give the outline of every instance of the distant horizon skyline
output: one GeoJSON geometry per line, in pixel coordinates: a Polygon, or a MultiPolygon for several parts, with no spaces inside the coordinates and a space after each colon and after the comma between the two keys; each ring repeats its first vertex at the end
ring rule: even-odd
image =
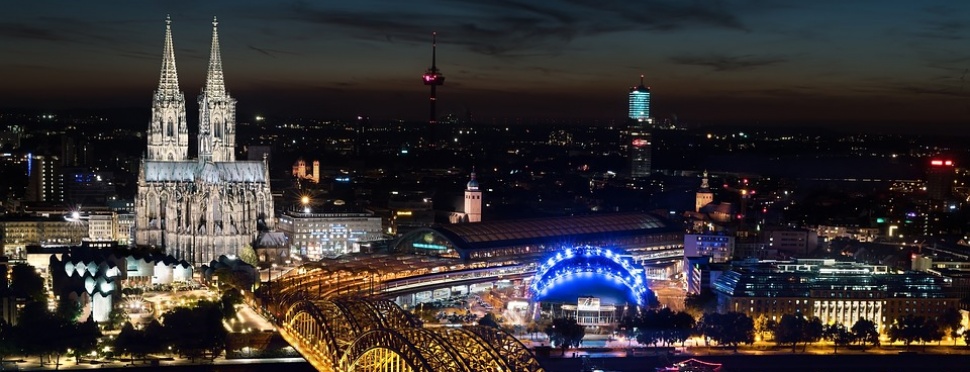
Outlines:
{"type": "MultiPolygon", "coordinates": [[[[908,127],[889,127],[877,125],[855,126],[851,127],[803,124],[774,125],[770,123],[722,122],[718,123],[679,123],[678,128],[689,130],[708,130],[712,132],[723,133],[736,130],[745,131],[763,130],[769,133],[795,133],[808,134],[818,132],[828,132],[832,134],[911,135],[924,135],[928,137],[942,136],[955,138],[970,137],[970,133],[953,132],[952,130],[961,129],[944,127],[939,130],[929,131],[915,131],[908,127]]],[[[139,121],[130,123],[124,127],[142,131],[150,118],[151,107],[64,108],[48,108],[0,107],[0,114],[42,114],[71,115],[105,115],[108,119],[127,120],[138,117],[139,121]]],[[[599,126],[624,124],[625,118],[575,118],[521,117],[517,118],[487,117],[483,118],[475,117],[473,123],[485,125],[584,125],[599,126]]],[[[278,114],[271,112],[249,112],[245,110],[237,110],[237,123],[254,123],[257,116],[261,116],[269,120],[316,120],[354,122],[358,116],[346,116],[340,117],[324,115],[278,114]]],[[[427,119],[377,118],[369,118],[372,123],[400,122],[404,124],[418,126],[427,125],[427,119]]],[[[197,131],[197,113],[189,103],[187,113],[190,133],[197,131]]],[[[440,126],[452,125],[439,121],[440,126]]]]}
{"type": "Polygon", "coordinates": [[[625,117],[628,89],[638,84],[642,73],[652,90],[652,111],[658,120],[677,118],[682,125],[756,125],[761,126],[878,129],[890,132],[945,133],[960,129],[970,120],[970,93],[963,88],[970,65],[970,51],[963,51],[962,42],[970,37],[970,4],[889,2],[787,4],[758,0],[684,4],[676,1],[653,0],[636,4],[610,0],[594,4],[579,0],[560,0],[539,5],[517,0],[490,3],[420,1],[408,5],[365,1],[358,4],[320,5],[296,1],[270,5],[258,2],[154,3],[141,6],[118,1],[26,3],[0,16],[0,54],[13,57],[0,62],[0,107],[36,109],[150,109],[152,93],[158,84],[166,14],[170,13],[181,88],[192,111],[203,81],[207,63],[212,14],[218,16],[226,83],[241,112],[342,119],[364,114],[377,120],[392,119],[419,121],[426,117],[428,91],[419,77],[430,64],[432,30],[438,33],[438,64],[447,81],[438,91],[439,115],[471,113],[481,119],[621,120],[625,117]]]}

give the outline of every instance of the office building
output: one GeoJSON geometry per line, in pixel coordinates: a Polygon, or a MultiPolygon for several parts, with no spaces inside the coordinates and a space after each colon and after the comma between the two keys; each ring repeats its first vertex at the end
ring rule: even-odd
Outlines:
{"type": "Polygon", "coordinates": [[[840,323],[850,328],[858,319],[863,318],[873,321],[879,331],[884,333],[888,325],[905,315],[910,314],[931,318],[937,317],[949,308],[959,307],[959,299],[951,297],[943,290],[948,285],[945,278],[924,273],[911,272],[893,273],[885,266],[838,262],[834,260],[801,260],[784,262],[751,260],[739,263],[723,274],[713,284],[713,289],[718,298],[718,310],[722,312],[731,311],[742,312],[753,318],[764,316],[770,320],[778,321],[785,314],[797,314],[819,318],[823,324],[840,323]]]}
{"type": "Polygon", "coordinates": [[[60,170],[60,161],[57,156],[43,155],[32,155],[28,154],[28,162],[27,166],[28,180],[28,187],[26,191],[26,201],[35,202],[41,202],[60,203],[65,202],[63,188],[63,179],[60,170]]]}
{"type": "Polygon", "coordinates": [[[927,195],[931,200],[940,201],[946,200],[952,196],[953,185],[956,174],[954,163],[952,160],[944,159],[932,159],[926,171],[926,185],[927,195]]]}
{"type": "Polygon", "coordinates": [[[650,88],[645,86],[641,75],[640,85],[629,90],[629,127],[624,146],[629,146],[630,171],[631,177],[648,177],[652,170],[652,148],[651,128],[652,120],[650,116],[650,88]]]}
{"type": "Polygon", "coordinates": [[[316,260],[326,257],[334,257],[349,253],[360,252],[360,244],[379,240],[383,238],[381,218],[369,212],[322,213],[302,212],[291,212],[281,214],[278,228],[285,236],[290,245],[291,256],[300,257],[305,257],[310,260],[316,260]]]}

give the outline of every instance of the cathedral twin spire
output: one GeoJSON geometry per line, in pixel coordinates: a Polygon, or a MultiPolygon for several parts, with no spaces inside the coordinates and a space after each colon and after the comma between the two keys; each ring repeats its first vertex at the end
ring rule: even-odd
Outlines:
{"type": "Polygon", "coordinates": [[[178,75],[175,60],[174,49],[171,28],[171,19],[166,16],[166,22],[165,41],[163,53],[163,57],[160,80],[158,90],[158,94],[164,97],[174,97],[182,94],[179,90],[178,75]]]}
{"type": "Polygon", "coordinates": [[[225,95],[226,91],[225,86],[220,52],[217,27],[218,23],[217,18],[213,17],[213,29],[209,65],[205,89],[206,93],[213,96],[220,96],[225,95]]]}
{"type": "MultiPolygon", "coordinates": [[[[148,160],[167,161],[178,161],[187,160],[188,132],[185,120],[185,111],[184,96],[179,87],[171,27],[171,19],[166,17],[165,41],[159,86],[154,97],[152,119],[148,133],[148,160]]],[[[199,122],[199,161],[235,161],[235,100],[230,97],[226,91],[219,47],[217,27],[218,21],[214,16],[211,50],[206,83],[199,98],[200,111],[199,122]]]]}
{"type": "Polygon", "coordinates": [[[185,117],[185,102],[183,93],[179,89],[178,75],[175,61],[173,41],[171,30],[171,21],[167,16],[163,57],[158,89],[154,93],[152,116],[148,131],[148,148],[147,156],[148,160],[173,161],[185,160],[187,156],[188,144],[188,132],[185,117]]]}

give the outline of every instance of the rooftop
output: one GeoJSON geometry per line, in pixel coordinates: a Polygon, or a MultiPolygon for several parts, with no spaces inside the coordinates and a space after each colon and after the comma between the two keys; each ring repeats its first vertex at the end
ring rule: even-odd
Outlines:
{"type": "Polygon", "coordinates": [[[658,217],[650,214],[599,214],[593,215],[479,222],[475,223],[436,225],[433,229],[448,237],[459,247],[474,249],[534,240],[547,241],[552,238],[565,239],[583,237],[594,235],[624,235],[633,233],[673,231],[672,227],[658,217]]]}

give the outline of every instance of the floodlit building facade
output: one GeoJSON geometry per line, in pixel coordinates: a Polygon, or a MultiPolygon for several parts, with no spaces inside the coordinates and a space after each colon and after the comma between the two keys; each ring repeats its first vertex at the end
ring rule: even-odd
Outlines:
{"type": "Polygon", "coordinates": [[[909,272],[893,273],[886,266],[840,263],[830,260],[799,260],[788,262],[769,261],[765,262],[751,261],[737,265],[717,278],[712,287],[718,298],[718,310],[724,312],[731,311],[742,312],[753,318],[764,316],[777,322],[785,314],[799,314],[810,317],[817,317],[825,324],[840,323],[850,328],[858,319],[863,318],[873,321],[880,332],[885,332],[887,326],[906,314],[935,318],[951,307],[958,308],[960,299],[950,297],[943,291],[947,284],[944,278],[924,273],[909,272]]]}
{"type": "Polygon", "coordinates": [[[280,216],[278,227],[285,236],[290,245],[290,256],[305,257],[311,260],[317,260],[324,257],[333,257],[349,253],[360,252],[360,244],[383,239],[382,218],[369,212],[343,213],[314,213],[286,212],[280,216]]]}
{"type": "Polygon", "coordinates": [[[237,255],[238,250],[256,239],[260,226],[269,227],[275,219],[270,187],[268,165],[265,161],[235,161],[235,99],[230,96],[225,85],[218,40],[217,22],[213,21],[212,43],[206,84],[199,99],[198,159],[188,159],[188,131],[185,116],[185,98],[179,88],[171,30],[171,21],[167,20],[160,84],[154,95],[152,117],[148,130],[148,157],[141,162],[138,181],[138,195],[136,200],[135,241],[137,245],[162,247],[170,254],[196,265],[209,262],[222,255],[237,255]]]}
{"type": "Polygon", "coordinates": [[[84,223],[77,221],[70,221],[60,216],[51,217],[31,216],[6,216],[0,219],[0,239],[2,239],[4,256],[22,258],[25,254],[25,248],[29,245],[77,245],[89,235],[88,226],[84,223]]]}

